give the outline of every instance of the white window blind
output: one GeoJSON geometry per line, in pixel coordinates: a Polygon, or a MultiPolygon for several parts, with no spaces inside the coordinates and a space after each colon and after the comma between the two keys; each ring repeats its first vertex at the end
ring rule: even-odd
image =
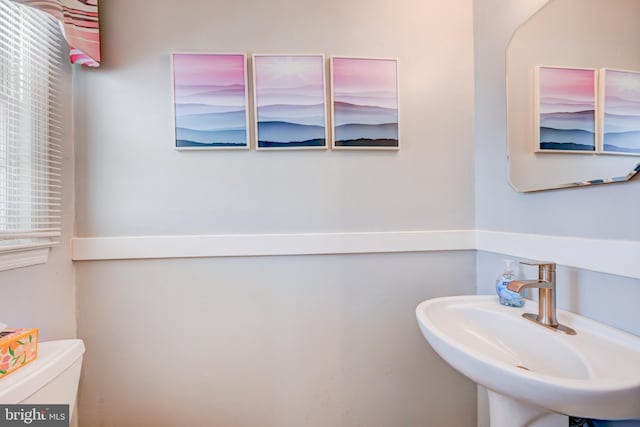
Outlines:
{"type": "Polygon", "coordinates": [[[39,11],[7,0],[0,0],[0,254],[36,248],[44,248],[58,243],[60,234],[61,194],[61,148],[62,129],[58,90],[61,79],[62,39],[58,24],[54,19],[39,11]]]}

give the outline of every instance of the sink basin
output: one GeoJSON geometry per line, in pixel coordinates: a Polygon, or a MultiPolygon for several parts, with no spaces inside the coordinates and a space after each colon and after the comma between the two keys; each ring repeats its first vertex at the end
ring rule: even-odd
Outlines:
{"type": "Polygon", "coordinates": [[[557,312],[559,322],[576,330],[578,334],[573,336],[559,333],[522,318],[524,312],[537,313],[537,302],[527,300],[522,308],[505,307],[499,304],[496,296],[457,296],[431,299],[421,303],[416,310],[419,326],[426,340],[441,357],[465,376],[494,392],[527,404],[560,414],[602,419],[627,419],[640,418],[640,337],[627,333],[575,314],[561,310],[557,312]]]}

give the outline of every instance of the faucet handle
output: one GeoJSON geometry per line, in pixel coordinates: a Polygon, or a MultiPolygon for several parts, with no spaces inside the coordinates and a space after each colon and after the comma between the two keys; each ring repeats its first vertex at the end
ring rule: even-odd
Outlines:
{"type": "Polygon", "coordinates": [[[521,264],[533,266],[538,266],[538,279],[547,283],[551,283],[551,286],[555,288],[555,281],[556,263],[552,262],[542,261],[522,261],[521,264]]]}
{"type": "Polygon", "coordinates": [[[548,261],[540,261],[531,260],[527,261],[520,261],[520,264],[532,266],[537,266],[540,268],[538,269],[543,269],[553,271],[557,270],[556,269],[556,263],[548,261]]]}

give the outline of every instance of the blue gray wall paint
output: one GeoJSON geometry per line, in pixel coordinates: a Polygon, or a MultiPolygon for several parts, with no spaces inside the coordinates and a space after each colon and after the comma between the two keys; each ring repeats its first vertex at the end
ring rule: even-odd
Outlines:
{"type": "MultiPolygon", "coordinates": [[[[473,78],[472,1],[429,2],[369,0],[211,2],[194,0],[185,8],[174,2],[112,0],[103,11],[104,66],[97,72],[83,70],[76,75],[77,233],[78,237],[255,233],[307,233],[473,229],[473,78]],[[313,53],[398,58],[400,79],[400,150],[396,152],[262,152],[175,152],[172,145],[169,53],[173,51],[202,51],[262,53],[313,53]]],[[[475,258],[473,252],[387,254],[85,262],[77,264],[78,332],[88,349],[78,406],[88,425],[169,425],[185,424],[226,426],[370,426],[475,425],[475,386],[441,361],[422,338],[415,319],[415,305],[432,296],[474,292],[475,258]],[[153,419],[157,402],[171,402],[153,419]],[[166,351],[183,353],[178,364],[166,351]]]]}

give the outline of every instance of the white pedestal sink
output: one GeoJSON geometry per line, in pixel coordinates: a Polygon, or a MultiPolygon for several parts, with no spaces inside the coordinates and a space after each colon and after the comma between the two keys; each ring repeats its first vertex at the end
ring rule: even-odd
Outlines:
{"type": "Polygon", "coordinates": [[[569,423],[568,416],[554,413],[542,408],[527,404],[512,398],[507,397],[489,390],[488,392],[489,398],[490,417],[491,427],[568,427],[569,423]]]}
{"type": "Polygon", "coordinates": [[[537,302],[527,301],[522,308],[505,307],[499,304],[495,296],[459,296],[430,299],[420,304],[416,310],[419,326],[427,341],[441,357],[460,372],[489,390],[491,427],[564,427],[568,426],[567,415],[603,419],[627,419],[640,418],[640,338],[573,313],[558,310],[558,321],[578,331],[574,336],[559,333],[522,318],[524,312],[537,312],[537,302]]]}

